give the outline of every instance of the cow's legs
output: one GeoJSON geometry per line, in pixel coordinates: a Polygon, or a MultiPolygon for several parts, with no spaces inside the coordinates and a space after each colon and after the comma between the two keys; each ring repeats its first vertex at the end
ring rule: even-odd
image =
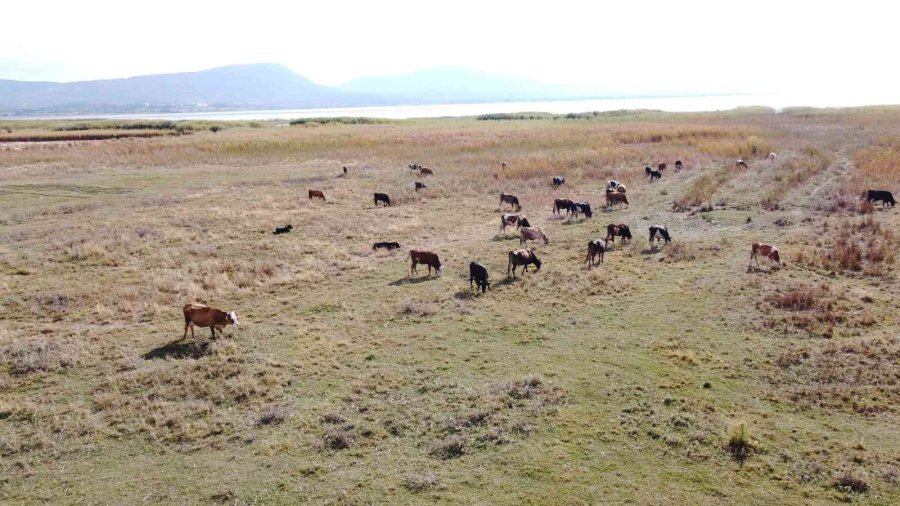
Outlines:
{"type": "Polygon", "coordinates": [[[212,336],[212,340],[216,340],[215,329],[214,325],[211,325],[210,328],[212,336]]]}

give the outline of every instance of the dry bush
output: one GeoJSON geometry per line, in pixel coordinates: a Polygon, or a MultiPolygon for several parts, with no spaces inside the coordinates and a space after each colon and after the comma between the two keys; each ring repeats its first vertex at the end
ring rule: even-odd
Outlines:
{"type": "Polygon", "coordinates": [[[279,405],[269,405],[263,409],[257,421],[258,426],[278,425],[284,422],[292,414],[292,410],[290,407],[279,405]]]}
{"type": "Polygon", "coordinates": [[[324,437],[324,441],[325,447],[334,450],[341,450],[349,448],[353,441],[352,437],[349,432],[337,429],[333,429],[328,431],[324,437]]]}
{"type": "Polygon", "coordinates": [[[889,267],[895,264],[895,252],[900,243],[895,237],[892,231],[881,227],[879,222],[870,214],[856,221],[851,219],[841,221],[837,228],[831,229],[825,224],[819,234],[823,238],[812,252],[799,252],[794,259],[800,264],[819,267],[831,271],[843,271],[862,272],[867,275],[878,276],[888,275],[890,271],[889,267]]]}
{"type": "Polygon", "coordinates": [[[79,362],[84,350],[81,342],[71,339],[62,339],[43,336],[34,338],[17,340],[6,345],[2,352],[3,362],[13,374],[26,374],[36,372],[50,372],[67,368],[75,367],[79,362]]]}
{"type": "Polygon", "coordinates": [[[728,166],[715,169],[704,174],[695,179],[688,189],[674,201],[674,209],[677,211],[686,211],[705,203],[711,202],[714,197],[716,191],[729,180],[733,172],[728,166]]]}
{"type": "Polygon", "coordinates": [[[410,475],[405,477],[403,481],[404,487],[413,492],[421,492],[434,490],[440,487],[440,482],[437,476],[433,474],[426,474],[422,475],[410,475]]]}
{"type": "Polygon", "coordinates": [[[455,435],[451,435],[444,439],[435,443],[430,450],[430,454],[441,459],[450,459],[460,457],[466,453],[466,445],[465,441],[461,436],[455,435]]]}
{"type": "Polygon", "coordinates": [[[854,473],[850,470],[846,470],[839,478],[834,481],[834,486],[839,489],[846,492],[851,492],[861,494],[866,492],[869,490],[869,486],[862,476],[854,473]]]}
{"type": "Polygon", "coordinates": [[[698,254],[696,247],[690,243],[679,241],[669,243],[664,249],[664,255],[665,261],[671,263],[685,261],[691,261],[696,259],[698,254]]]}

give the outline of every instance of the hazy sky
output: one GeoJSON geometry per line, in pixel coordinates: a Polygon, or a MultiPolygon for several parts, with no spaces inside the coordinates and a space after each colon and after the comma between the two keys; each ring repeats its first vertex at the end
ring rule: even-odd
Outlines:
{"type": "Polygon", "coordinates": [[[30,80],[79,80],[196,70],[236,63],[279,62],[320,84],[339,84],[357,76],[391,74],[436,66],[463,65],[478,69],[617,92],[788,92],[879,95],[886,101],[900,102],[897,22],[900,2],[858,0],[847,2],[639,0],[606,2],[536,1],[362,1],[278,2],[266,0],[243,1],[234,6],[222,1],[160,0],[142,2],[87,0],[5,1],[0,14],[0,78],[30,80]]]}

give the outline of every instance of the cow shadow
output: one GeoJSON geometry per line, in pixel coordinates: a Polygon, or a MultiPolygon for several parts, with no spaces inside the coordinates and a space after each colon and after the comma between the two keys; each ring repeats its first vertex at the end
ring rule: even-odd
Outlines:
{"type": "Polygon", "coordinates": [[[762,268],[761,266],[757,266],[752,264],[749,264],[746,272],[749,274],[751,273],[756,274],[772,274],[778,271],[781,267],[774,265],[767,269],[762,268]]]}
{"type": "Polygon", "coordinates": [[[209,354],[209,341],[203,341],[199,342],[193,341],[184,341],[180,339],[149,351],[141,356],[144,360],[167,359],[184,359],[188,358],[197,359],[201,358],[209,354]]]}
{"type": "Polygon", "coordinates": [[[520,235],[516,234],[517,235],[513,235],[505,234],[507,235],[496,234],[491,240],[496,242],[503,241],[507,241],[519,239],[520,235]]]}
{"type": "Polygon", "coordinates": [[[437,279],[437,276],[421,276],[416,278],[408,277],[404,277],[389,283],[389,286],[402,286],[406,285],[417,284],[430,281],[437,279]]]}
{"type": "Polygon", "coordinates": [[[501,279],[493,284],[497,286],[506,286],[511,285],[519,281],[519,277],[506,276],[501,279]]]}
{"type": "Polygon", "coordinates": [[[649,247],[642,250],[641,249],[641,254],[644,255],[653,255],[660,252],[661,250],[659,246],[655,245],[649,247]]]}

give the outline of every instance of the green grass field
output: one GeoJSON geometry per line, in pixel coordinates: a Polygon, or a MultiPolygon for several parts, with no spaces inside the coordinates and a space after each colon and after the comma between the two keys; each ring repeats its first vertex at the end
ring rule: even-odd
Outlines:
{"type": "MultiPolygon", "coordinates": [[[[896,258],[900,211],[860,201],[865,188],[900,191],[900,108],[758,111],[701,114],[625,113],[496,121],[469,119],[413,120],[366,124],[233,124],[216,133],[197,127],[192,134],[96,141],[0,142],[0,500],[5,503],[223,503],[744,504],[856,502],[887,505],[900,503],[900,316],[896,258]],[[517,194],[532,225],[545,229],[551,244],[534,246],[544,268],[506,279],[507,252],[520,246],[514,229],[499,234],[498,194],[517,194]],[[193,300],[236,312],[241,324],[211,343],[208,328],[183,341],[182,305],[193,300]],[[586,268],[587,241],[605,237],[607,223],[628,223],[636,237],[629,245],[616,242],[600,267],[586,268]],[[445,264],[443,276],[409,275],[408,249],[434,250],[445,264]],[[752,242],[776,243],[786,265],[747,269],[752,242]],[[556,196],[591,202],[594,218],[566,219],[550,212],[556,196]],[[468,264],[474,259],[488,267],[493,287],[483,296],[468,288],[468,264]],[[627,184],[629,206],[603,207],[607,178],[627,184]],[[674,242],[650,248],[646,230],[653,224],[667,224],[674,242]],[[415,192],[411,161],[434,169],[427,191],[415,192]],[[661,181],[649,183],[642,167],[664,161],[670,165],[661,181]],[[371,251],[374,241],[399,241],[399,252],[371,251]],[[390,193],[394,206],[374,208],[372,192],[390,193]],[[322,189],[327,202],[307,200],[308,189],[322,189]],[[274,237],[270,229],[289,223],[294,232],[274,237]],[[550,177],[566,175],[566,186],[553,190],[550,177]]],[[[0,123],[0,136],[59,136],[65,123],[0,123]]],[[[95,131],[126,132],[122,125],[88,124],[95,131]]]]}

